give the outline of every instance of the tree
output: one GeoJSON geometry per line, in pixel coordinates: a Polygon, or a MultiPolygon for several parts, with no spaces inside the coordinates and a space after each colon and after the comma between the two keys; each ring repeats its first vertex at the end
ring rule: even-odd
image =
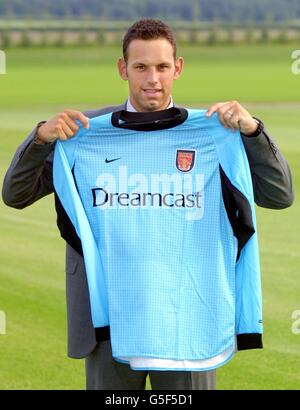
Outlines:
{"type": "Polygon", "coordinates": [[[24,16],[29,16],[35,19],[41,19],[46,15],[51,16],[52,19],[63,19],[67,17],[74,19],[80,19],[87,15],[93,19],[106,20],[121,20],[132,21],[141,17],[141,16],[166,19],[168,21],[176,20],[191,21],[197,21],[201,20],[211,22],[215,20],[231,23],[237,21],[240,23],[246,23],[251,14],[251,20],[262,23],[268,20],[268,16],[272,14],[274,21],[283,21],[291,19],[300,19],[300,0],[225,0],[184,0],[110,0],[106,2],[97,0],[65,0],[61,1],[45,0],[0,0],[0,19],[11,18],[24,18],[24,16]]]}

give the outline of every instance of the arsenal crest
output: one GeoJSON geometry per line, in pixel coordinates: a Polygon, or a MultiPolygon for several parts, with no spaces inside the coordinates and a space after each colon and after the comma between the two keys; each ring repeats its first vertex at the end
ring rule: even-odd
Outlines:
{"type": "Polygon", "coordinates": [[[176,166],[179,171],[186,172],[190,171],[194,166],[195,158],[195,150],[185,150],[177,149],[176,162],[176,166]]]}

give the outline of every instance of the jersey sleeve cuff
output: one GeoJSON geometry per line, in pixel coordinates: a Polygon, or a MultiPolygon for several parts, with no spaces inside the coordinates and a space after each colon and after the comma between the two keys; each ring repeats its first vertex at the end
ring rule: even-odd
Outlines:
{"type": "Polygon", "coordinates": [[[263,334],[255,333],[251,333],[247,334],[238,334],[237,337],[237,350],[243,350],[254,349],[263,348],[262,335],[263,334]]]}

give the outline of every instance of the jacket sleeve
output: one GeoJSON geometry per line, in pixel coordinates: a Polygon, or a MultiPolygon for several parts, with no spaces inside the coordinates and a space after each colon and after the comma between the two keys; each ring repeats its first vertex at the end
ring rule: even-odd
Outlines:
{"type": "MultiPolygon", "coordinates": [[[[25,208],[43,197],[54,192],[53,183],[53,155],[55,143],[42,145],[34,142],[34,138],[37,128],[35,127],[27,138],[18,148],[6,173],[3,184],[2,191],[2,197],[5,204],[11,207],[19,209],[25,208]]],[[[124,105],[114,107],[107,107],[102,109],[92,110],[84,112],[87,117],[91,118],[111,112],[114,110],[123,109],[124,105]]]]}
{"type": "Polygon", "coordinates": [[[282,209],[291,206],[294,200],[294,196],[291,173],[288,163],[280,152],[274,141],[265,130],[261,134],[256,137],[249,137],[242,135],[242,138],[250,166],[253,186],[255,203],[259,206],[266,208],[277,209],[282,209]]]}
{"type": "Polygon", "coordinates": [[[52,169],[53,153],[54,143],[41,145],[34,142],[34,138],[36,131],[36,127],[34,129],[25,141],[18,148],[6,173],[3,184],[2,191],[2,198],[6,205],[20,209],[27,207],[39,199],[53,192],[52,169]]]}

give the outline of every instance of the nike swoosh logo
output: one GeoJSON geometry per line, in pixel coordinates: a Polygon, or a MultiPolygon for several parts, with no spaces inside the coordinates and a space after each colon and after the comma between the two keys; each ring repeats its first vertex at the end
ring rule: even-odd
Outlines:
{"type": "Polygon", "coordinates": [[[110,160],[109,161],[106,157],[105,162],[105,163],[109,163],[120,159],[122,158],[118,158],[110,160]]]}

